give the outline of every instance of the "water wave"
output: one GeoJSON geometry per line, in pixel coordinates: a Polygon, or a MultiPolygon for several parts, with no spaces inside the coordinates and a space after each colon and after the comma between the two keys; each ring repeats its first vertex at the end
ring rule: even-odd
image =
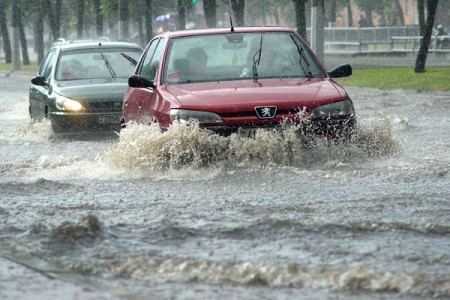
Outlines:
{"type": "Polygon", "coordinates": [[[336,231],[361,231],[376,232],[401,230],[427,234],[438,234],[445,235],[450,234],[450,226],[442,224],[422,223],[391,222],[371,221],[357,221],[338,223],[327,223],[319,224],[315,222],[308,221],[286,220],[278,220],[266,219],[260,224],[256,224],[256,226],[275,228],[279,229],[283,228],[297,231],[302,230],[313,230],[317,232],[336,231]]]}
{"type": "Polygon", "coordinates": [[[67,265],[72,271],[85,274],[92,274],[118,278],[130,278],[142,281],[171,282],[197,282],[213,284],[224,284],[229,283],[247,286],[253,285],[275,287],[303,287],[315,289],[325,289],[337,291],[353,291],[388,292],[428,296],[450,296],[450,275],[434,275],[422,273],[380,272],[374,268],[364,264],[353,266],[327,267],[310,267],[294,263],[283,265],[272,265],[259,262],[245,261],[214,261],[185,258],[156,257],[154,253],[136,253],[131,256],[123,255],[123,257],[115,256],[114,262],[94,264],[81,261],[72,262],[67,265]]]}
{"type": "MultiPolygon", "coordinates": [[[[318,290],[362,292],[391,293],[428,297],[450,297],[450,273],[433,273],[418,269],[411,269],[407,271],[382,271],[375,266],[364,263],[353,262],[347,265],[341,264],[316,265],[294,262],[267,263],[263,261],[249,260],[233,260],[214,258],[206,259],[181,256],[176,257],[164,255],[155,250],[143,250],[118,247],[113,247],[107,238],[114,235],[109,228],[104,228],[98,217],[94,215],[82,216],[77,222],[65,221],[50,230],[45,226],[39,225],[33,226],[29,233],[33,236],[39,236],[48,242],[31,242],[26,246],[16,242],[8,246],[18,255],[22,252],[31,255],[48,252],[49,248],[61,255],[50,259],[57,265],[75,273],[106,278],[131,279],[143,282],[152,282],[167,283],[174,282],[216,284],[230,284],[244,286],[260,286],[280,288],[306,288],[318,290]],[[91,258],[72,252],[75,248],[92,253],[91,258]]],[[[269,223],[266,219],[263,223],[254,225],[270,228],[299,227],[295,230],[311,230],[328,231],[327,227],[350,231],[359,230],[371,231],[398,230],[413,230],[434,234],[448,234],[450,230],[448,226],[383,223],[350,222],[346,224],[313,224],[306,222],[275,220],[269,223]]],[[[171,225],[169,221],[169,232],[165,234],[166,241],[160,240],[167,243],[167,234],[178,240],[188,239],[204,233],[199,230],[192,230],[171,225]]],[[[434,258],[439,260],[433,263],[445,264],[448,262],[448,255],[434,258]]],[[[258,231],[265,228],[243,228],[239,234],[242,235],[242,230],[258,231]]]]}

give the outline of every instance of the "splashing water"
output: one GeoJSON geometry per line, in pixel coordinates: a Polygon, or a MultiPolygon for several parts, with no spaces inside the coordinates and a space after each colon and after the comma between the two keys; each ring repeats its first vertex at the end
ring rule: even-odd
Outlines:
{"type": "Polygon", "coordinates": [[[98,155],[98,160],[117,168],[158,171],[167,170],[174,170],[186,168],[197,169],[214,166],[262,167],[281,166],[290,166],[301,167],[319,161],[358,159],[365,159],[369,157],[394,155],[398,150],[398,142],[392,131],[392,127],[388,118],[375,123],[372,128],[360,128],[358,142],[345,144],[333,143],[326,139],[319,137],[307,142],[304,136],[298,134],[296,126],[287,127],[282,133],[259,129],[253,138],[246,138],[236,134],[226,137],[212,134],[195,124],[189,126],[174,124],[167,132],[162,132],[157,125],[146,126],[133,124],[121,131],[119,143],[107,149],[98,155]]]}
{"type": "Polygon", "coordinates": [[[18,126],[15,131],[15,134],[10,136],[16,141],[20,140],[24,141],[41,142],[47,141],[52,136],[53,132],[50,121],[46,120],[40,121],[29,120],[24,123],[18,126]]]}
{"type": "Polygon", "coordinates": [[[369,155],[380,156],[386,156],[395,154],[399,150],[399,146],[398,141],[392,131],[392,127],[391,122],[388,118],[386,118],[374,124],[373,128],[368,129],[364,128],[360,129],[359,136],[360,144],[365,150],[369,155]]]}

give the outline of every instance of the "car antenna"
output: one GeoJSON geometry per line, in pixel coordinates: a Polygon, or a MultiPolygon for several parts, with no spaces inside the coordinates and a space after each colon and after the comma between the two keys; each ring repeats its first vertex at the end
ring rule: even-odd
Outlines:
{"type": "Polygon", "coordinates": [[[230,20],[231,32],[234,32],[234,28],[233,23],[232,16],[231,1],[229,1],[229,12],[230,20]]]}
{"type": "Polygon", "coordinates": [[[234,32],[234,28],[231,15],[230,13],[230,20],[231,28],[231,32],[234,32]]]}

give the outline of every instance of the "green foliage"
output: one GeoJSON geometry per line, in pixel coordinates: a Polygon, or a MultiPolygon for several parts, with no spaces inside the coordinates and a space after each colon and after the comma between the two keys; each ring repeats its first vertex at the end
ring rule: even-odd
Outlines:
{"type": "Polygon", "coordinates": [[[426,91],[450,91],[450,72],[448,72],[448,67],[427,67],[425,73],[414,73],[414,67],[363,67],[359,68],[353,68],[353,75],[349,77],[338,79],[337,81],[344,86],[351,86],[368,87],[384,89],[406,89],[426,91]]]}

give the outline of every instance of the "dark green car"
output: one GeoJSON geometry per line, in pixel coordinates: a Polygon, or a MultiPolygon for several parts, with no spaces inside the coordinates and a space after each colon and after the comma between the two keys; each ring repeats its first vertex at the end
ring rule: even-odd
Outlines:
{"type": "Polygon", "coordinates": [[[123,97],[128,85],[128,76],[133,73],[136,63],[142,52],[142,48],[135,44],[123,42],[61,42],[53,45],[43,61],[37,75],[32,79],[29,94],[29,114],[32,119],[37,120],[50,119],[54,132],[92,131],[111,130],[120,127],[120,121],[123,97]]]}

